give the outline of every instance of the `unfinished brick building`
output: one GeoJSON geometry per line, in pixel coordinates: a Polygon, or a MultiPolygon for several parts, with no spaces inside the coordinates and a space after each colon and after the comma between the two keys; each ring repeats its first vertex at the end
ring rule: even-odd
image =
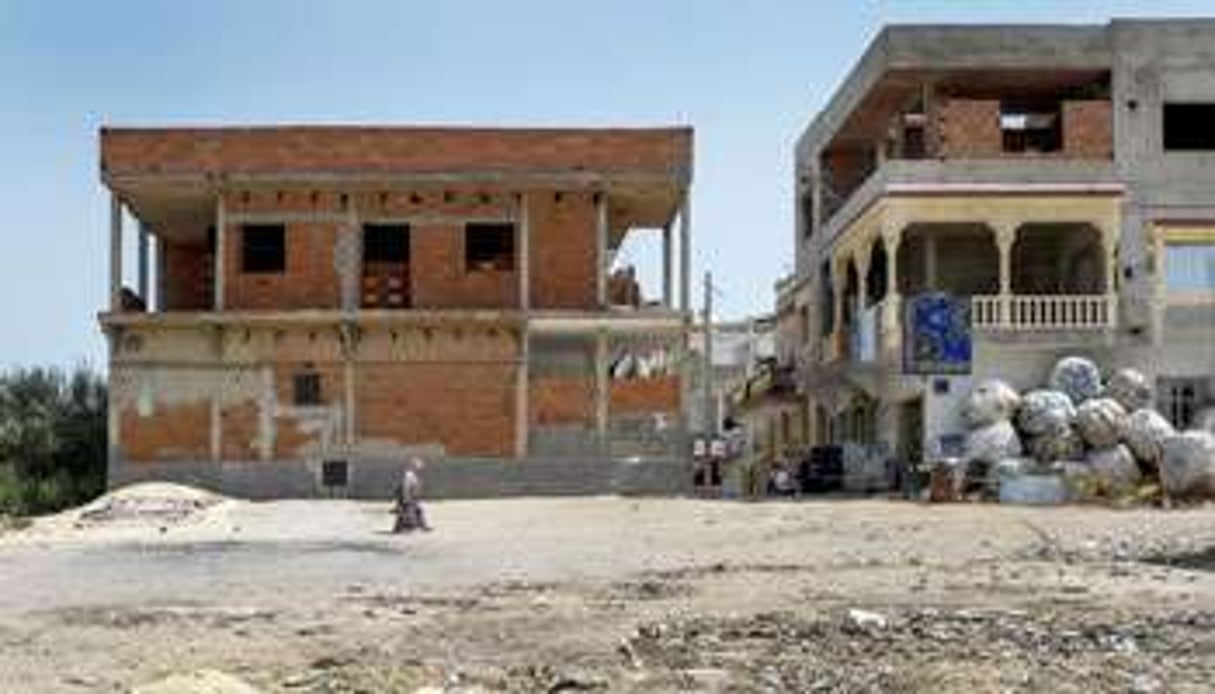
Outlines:
{"type": "Polygon", "coordinates": [[[689,309],[691,129],[536,130],[450,128],[268,127],[203,129],[101,129],[101,174],[111,193],[111,306],[99,319],[110,341],[110,483],[154,478],[184,481],[251,496],[306,495],[336,491],[363,496],[387,494],[403,458],[416,452],[432,459],[427,482],[441,495],[674,489],[686,483],[685,430],[681,407],[689,309]],[[629,235],[648,233],[662,246],[661,297],[648,302],[627,270],[613,267],[615,254],[629,235]],[[124,246],[136,248],[132,288],[124,285],[124,246]],[[124,219],[136,220],[135,244],[124,244],[124,219]]]}
{"type": "Polygon", "coordinates": [[[1215,406],[1215,140],[1210,123],[1215,115],[1215,20],[1115,20],[1106,25],[968,26],[899,25],[884,27],[822,112],[807,126],[796,147],[795,278],[782,286],[777,320],[791,326],[784,341],[801,373],[810,444],[854,444],[911,464],[953,452],[967,431],[961,405],[975,383],[998,377],[1023,390],[1040,386],[1059,357],[1076,354],[1091,357],[1108,370],[1134,366],[1154,381],[1158,407],[1178,428],[1193,426],[1203,409],[1215,406]]]}

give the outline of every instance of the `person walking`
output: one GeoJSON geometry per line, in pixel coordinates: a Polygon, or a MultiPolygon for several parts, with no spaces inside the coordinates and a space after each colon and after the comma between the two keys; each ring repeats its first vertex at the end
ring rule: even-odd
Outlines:
{"type": "Polygon", "coordinates": [[[430,531],[432,528],[427,524],[421,502],[422,486],[421,473],[425,465],[423,460],[417,457],[413,457],[406,463],[395,493],[396,500],[395,511],[396,519],[393,532],[398,533],[416,530],[430,531]]]}

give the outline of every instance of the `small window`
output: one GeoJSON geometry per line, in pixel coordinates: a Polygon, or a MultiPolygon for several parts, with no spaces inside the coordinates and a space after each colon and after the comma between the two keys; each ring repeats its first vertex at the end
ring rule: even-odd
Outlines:
{"type": "Polygon", "coordinates": [[[467,271],[482,270],[508,271],[514,268],[514,225],[509,223],[470,223],[465,226],[465,265],[467,271]]]}
{"type": "Polygon", "coordinates": [[[1215,292],[1215,244],[1170,244],[1165,246],[1165,286],[1169,291],[1182,292],[1215,292]]]}
{"type": "Polygon", "coordinates": [[[293,375],[293,401],[296,406],[314,406],[323,404],[320,374],[315,372],[304,372],[293,375]]]}
{"type": "Polygon", "coordinates": [[[1006,103],[1001,106],[1000,124],[1002,136],[1003,151],[1010,153],[1035,153],[1056,152],[1062,149],[1062,134],[1059,104],[1026,104],[1006,103]]]}
{"type": "Polygon", "coordinates": [[[285,226],[281,225],[244,225],[242,229],[242,270],[246,273],[281,273],[285,271],[285,226]]]}
{"type": "Polygon", "coordinates": [[[1180,151],[1192,151],[1215,150],[1215,128],[1211,127],[1215,119],[1215,103],[1165,103],[1163,110],[1163,141],[1165,150],[1180,151]]]}
{"type": "Polygon", "coordinates": [[[408,225],[378,224],[368,224],[363,226],[363,255],[365,263],[403,263],[409,261],[410,231],[408,225]]]}

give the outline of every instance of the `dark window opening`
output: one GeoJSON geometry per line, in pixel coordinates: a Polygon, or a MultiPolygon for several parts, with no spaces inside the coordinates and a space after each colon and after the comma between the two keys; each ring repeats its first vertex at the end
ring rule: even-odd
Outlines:
{"type": "Polygon", "coordinates": [[[1163,132],[1164,150],[1189,151],[1215,150],[1215,103],[1166,103],[1164,107],[1163,120],[1164,134],[1163,132]]]}
{"type": "Polygon", "coordinates": [[[320,374],[315,372],[296,373],[293,378],[293,403],[298,406],[314,406],[323,404],[322,393],[322,386],[320,374]]]}
{"type": "Polygon", "coordinates": [[[368,224],[363,227],[364,236],[363,255],[364,263],[397,263],[408,262],[409,258],[410,233],[408,225],[376,224],[368,224]]]}
{"type": "Polygon", "coordinates": [[[1002,134],[1003,151],[1011,153],[1037,153],[1056,152],[1062,149],[1062,124],[1059,102],[1047,104],[1035,104],[1005,103],[1001,105],[1000,125],[1002,134]]]}
{"type": "Polygon", "coordinates": [[[348,485],[349,477],[349,469],[348,462],[344,460],[325,460],[322,464],[322,471],[321,477],[322,485],[326,487],[344,487],[348,485]]]}
{"type": "Polygon", "coordinates": [[[285,226],[280,225],[244,225],[242,229],[242,270],[246,273],[281,273],[285,271],[285,226]]]}
{"type": "Polygon", "coordinates": [[[482,270],[509,271],[514,268],[514,225],[509,223],[470,223],[465,226],[465,265],[467,271],[482,270]]]}
{"type": "Polygon", "coordinates": [[[801,194],[801,212],[803,228],[803,238],[812,238],[815,228],[813,191],[807,191],[801,194]]]}

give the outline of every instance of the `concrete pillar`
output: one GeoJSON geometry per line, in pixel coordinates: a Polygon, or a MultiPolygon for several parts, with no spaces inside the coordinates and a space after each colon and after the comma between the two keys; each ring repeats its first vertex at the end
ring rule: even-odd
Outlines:
{"type": "Polygon", "coordinates": [[[596,228],[595,238],[596,296],[597,305],[601,308],[606,308],[608,304],[607,289],[608,241],[609,230],[608,225],[608,215],[607,192],[601,191],[595,196],[596,228]]]}
{"type": "Polygon", "coordinates": [[[1118,312],[1117,278],[1118,272],[1118,227],[1104,225],[1100,227],[1102,238],[1102,243],[1105,261],[1105,279],[1106,309],[1108,313],[1108,321],[1111,326],[1117,324],[1118,312]]]}
{"type": "Polygon", "coordinates": [[[530,261],[530,243],[531,235],[528,192],[522,192],[516,196],[514,216],[516,221],[517,247],[517,261],[519,306],[521,310],[526,311],[531,309],[530,292],[531,284],[530,261]]]}
{"type": "Polygon", "coordinates": [[[354,323],[346,322],[340,326],[340,340],[342,348],[343,366],[343,394],[344,406],[343,441],[346,446],[353,447],[357,440],[357,413],[356,372],[357,332],[354,323]]]}
{"type": "Polygon", "coordinates": [[[110,207],[110,226],[111,232],[110,255],[110,280],[109,284],[110,310],[117,313],[121,308],[121,294],[123,269],[122,246],[123,224],[123,205],[121,199],[115,194],[111,192],[110,207]]]}
{"type": "Polygon", "coordinates": [[[226,214],[223,194],[221,190],[217,195],[216,211],[214,260],[214,276],[213,285],[214,289],[213,306],[214,311],[222,311],[224,307],[224,287],[225,255],[227,231],[226,214]]]}
{"type": "Polygon", "coordinates": [[[668,309],[672,308],[674,290],[673,279],[673,232],[670,221],[663,227],[662,238],[662,256],[663,260],[662,271],[662,305],[668,309]]]}
{"type": "Polygon", "coordinates": [[[923,257],[924,268],[925,288],[929,291],[934,291],[938,289],[936,236],[930,228],[923,236],[924,240],[924,259],[923,257]]]}
{"type": "Polygon", "coordinates": [[[167,276],[166,274],[167,264],[165,252],[165,242],[163,238],[159,237],[155,237],[155,278],[156,311],[165,311],[168,305],[167,300],[167,276]]]}
{"type": "Polygon", "coordinates": [[[831,339],[831,354],[834,359],[841,354],[840,347],[843,333],[844,319],[843,311],[846,287],[846,269],[843,263],[833,260],[830,266],[833,295],[833,317],[831,339]]]}
{"type": "Polygon", "coordinates": [[[144,302],[148,310],[153,310],[150,294],[150,244],[151,234],[147,225],[141,221],[138,228],[138,283],[137,288],[139,296],[144,302]]]}
{"type": "Polygon", "coordinates": [[[1012,292],[1011,282],[1012,276],[1011,262],[1012,256],[1012,250],[1016,240],[1018,226],[1016,222],[1006,221],[1000,221],[992,223],[998,249],[999,263],[999,281],[998,324],[1003,326],[1011,323],[1013,319],[1013,309],[1011,300],[1012,292]]]}
{"type": "Polygon", "coordinates": [[[886,285],[882,319],[882,348],[887,355],[897,357],[901,348],[901,296],[898,286],[898,257],[903,223],[899,220],[885,220],[881,231],[883,244],[887,259],[886,285]]]}
{"type": "Polygon", "coordinates": [[[596,429],[601,441],[606,447],[609,412],[610,384],[609,378],[608,347],[608,336],[606,330],[599,330],[595,335],[594,371],[595,379],[595,419],[596,429]]]}
{"type": "Polygon", "coordinates": [[[346,223],[339,229],[334,258],[334,264],[339,280],[340,298],[342,310],[348,312],[356,311],[361,307],[362,299],[363,251],[363,237],[360,219],[356,208],[352,203],[347,213],[346,223]]]}
{"type": "Polygon", "coordinates": [[[516,378],[515,404],[516,410],[515,426],[516,446],[516,457],[523,458],[527,456],[529,451],[530,411],[530,394],[529,390],[530,374],[530,336],[526,322],[520,327],[520,355],[516,378]]]}
{"type": "Polygon", "coordinates": [[[1017,226],[1015,222],[1002,221],[992,223],[995,239],[999,254],[999,295],[1006,297],[1012,295],[1011,280],[1011,253],[1016,240],[1017,226]]]}
{"type": "Polygon", "coordinates": [[[691,194],[689,189],[684,194],[680,209],[679,249],[680,253],[680,310],[687,312],[692,312],[691,297],[691,194]]]}

